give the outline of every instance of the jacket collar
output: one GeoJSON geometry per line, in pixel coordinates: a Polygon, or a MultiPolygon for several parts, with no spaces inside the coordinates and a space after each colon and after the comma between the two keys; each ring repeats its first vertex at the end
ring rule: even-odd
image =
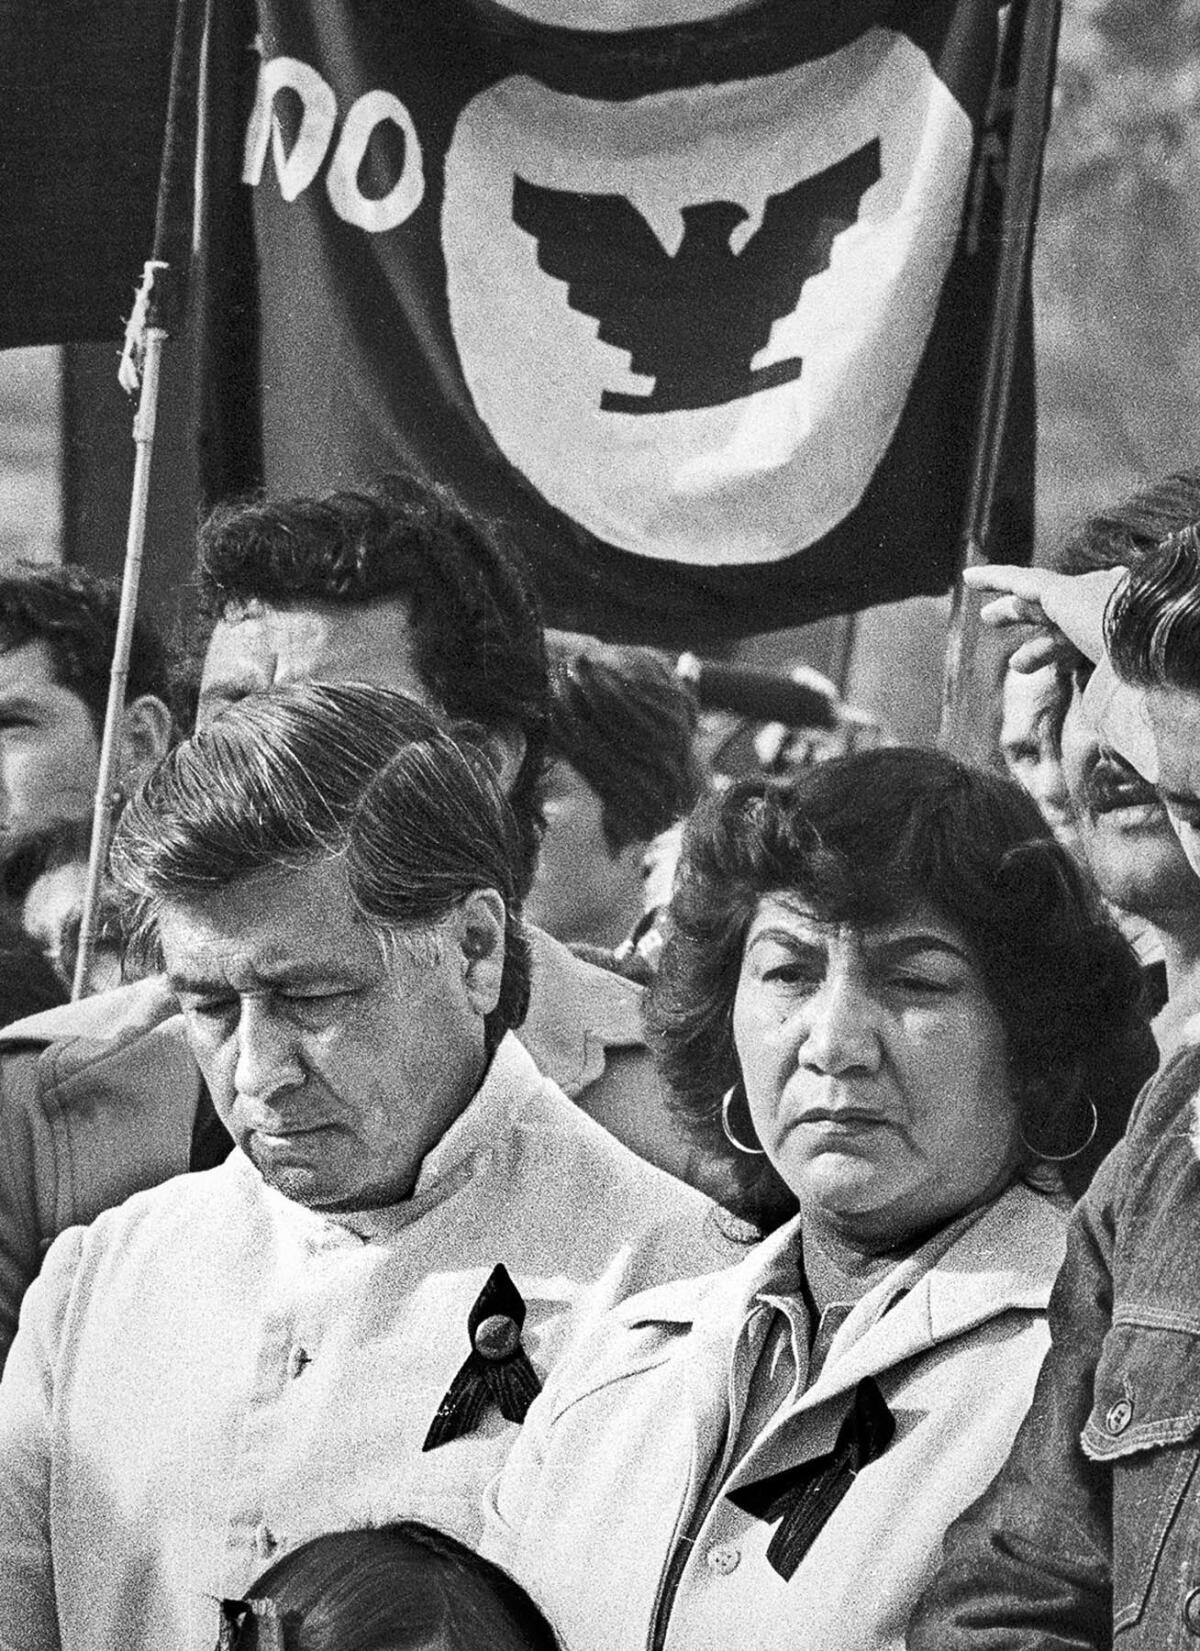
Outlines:
{"type": "MultiPolygon", "coordinates": [[[[894,1269],[857,1303],[836,1334],[818,1380],[805,1396],[805,1404],[816,1404],[914,1355],[1014,1309],[1045,1311],[1065,1246],[1065,1217],[1053,1200],[1016,1184],[986,1208],[954,1223],[894,1269]]],[[[742,1263],[722,1273],[662,1286],[636,1295],[615,1312],[630,1327],[664,1324],[692,1330],[697,1382],[688,1384],[700,1392],[718,1365],[717,1389],[723,1393],[731,1351],[755,1297],[787,1249],[795,1249],[802,1233],[799,1216],[754,1248],[742,1263]]]]}
{"type": "Polygon", "coordinates": [[[529,1009],[518,1035],[539,1070],[574,1098],[604,1071],[606,1047],[637,1047],[644,1043],[641,1015],[644,992],[635,982],[579,958],[545,932],[531,926],[526,931],[532,954],[532,987],[529,1009]]]}
{"type": "Polygon", "coordinates": [[[836,1335],[819,1377],[805,1398],[813,1405],[936,1345],[944,1344],[1011,1310],[1045,1312],[1065,1247],[1065,1215],[1052,1200],[1017,1184],[979,1213],[957,1224],[902,1263],[858,1303],[836,1335]]]}
{"type": "Polygon", "coordinates": [[[122,1042],[143,1033],[180,1014],[178,1003],[168,987],[165,975],[158,974],[19,1020],[0,1031],[0,1049],[23,1044],[40,1045],[78,1040],[89,1047],[83,1052],[90,1058],[116,1047],[122,1042]]]}

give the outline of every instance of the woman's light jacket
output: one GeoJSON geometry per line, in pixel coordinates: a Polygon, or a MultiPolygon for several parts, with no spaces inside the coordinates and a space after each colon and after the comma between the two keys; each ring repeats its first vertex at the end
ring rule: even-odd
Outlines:
{"type": "Polygon", "coordinates": [[[791,1222],[723,1273],[648,1290],[615,1309],[568,1354],[537,1401],[503,1472],[489,1490],[484,1551],[510,1568],[547,1609],[570,1651],[780,1651],[873,1651],[902,1646],[908,1617],[939,1557],[944,1529],[998,1471],[1025,1412],[1048,1341],[1045,1310],[1064,1246],[1065,1215],[1055,1201],[1016,1185],[984,1210],[959,1219],[873,1287],[840,1324],[817,1378],[768,1423],[702,1519],[695,1513],[724,1445],[738,1389],[738,1356],[758,1314],[773,1310],[760,1299],[798,1254],[799,1220],[791,1222]],[[741,1509],[728,1495],[832,1451],[863,1378],[872,1378],[892,1415],[895,1435],[880,1457],[858,1472],[788,1580],[765,1557],[776,1523],[741,1509]]]}

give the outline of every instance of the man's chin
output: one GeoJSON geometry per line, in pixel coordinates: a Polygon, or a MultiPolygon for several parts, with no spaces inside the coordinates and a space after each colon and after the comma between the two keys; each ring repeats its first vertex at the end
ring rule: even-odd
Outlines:
{"type": "Polygon", "coordinates": [[[313,1208],[322,1208],[327,1200],[336,1196],[336,1190],[330,1186],[324,1165],[315,1160],[313,1153],[304,1151],[289,1138],[253,1136],[241,1143],[243,1150],[267,1184],[291,1200],[313,1208]]]}

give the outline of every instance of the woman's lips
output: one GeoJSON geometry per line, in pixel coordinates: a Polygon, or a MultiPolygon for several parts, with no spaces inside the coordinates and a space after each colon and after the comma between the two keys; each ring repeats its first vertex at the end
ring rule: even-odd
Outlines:
{"type": "Polygon", "coordinates": [[[816,1125],[850,1131],[886,1126],[889,1121],[885,1116],[860,1109],[849,1108],[845,1109],[815,1109],[802,1114],[797,1121],[799,1125],[816,1125]]]}

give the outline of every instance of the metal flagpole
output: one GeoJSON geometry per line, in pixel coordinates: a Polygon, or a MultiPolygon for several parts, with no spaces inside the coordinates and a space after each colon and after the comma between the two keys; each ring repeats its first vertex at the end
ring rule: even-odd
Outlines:
{"type": "Polygon", "coordinates": [[[127,329],[119,380],[128,392],[140,391],[133,426],[135,463],[118,620],[101,745],[89,858],[72,995],[74,1001],[86,994],[94,954],[101,888],[113,818],[121,799],[116,786],[130,657],[144,546],[163,347],[181,319],[193,235],[201,46],[206,10],[205,0],[178,0],[162,164],[159,181],[153,255],[145,264],[143,278],[127,329]]]}
{"type": "Polygon", "coordinates": [[[939,745],[952,748],[961,743],[961,720],[977,637],[979,607],[961,580],[961,567],[987,561],[998,475],[1014,373],[1026,271],[1030,257],[1056,58],[1061,0],[1025,0],[1018,17],[1015,5],[1007,27],[1020,29],[1012,124],[1005,174],[1001,248],[994,291],[986,366],[978,413],[971,482],[960,541],[960,573],[955,582],[945,658],[939,745]]]}

